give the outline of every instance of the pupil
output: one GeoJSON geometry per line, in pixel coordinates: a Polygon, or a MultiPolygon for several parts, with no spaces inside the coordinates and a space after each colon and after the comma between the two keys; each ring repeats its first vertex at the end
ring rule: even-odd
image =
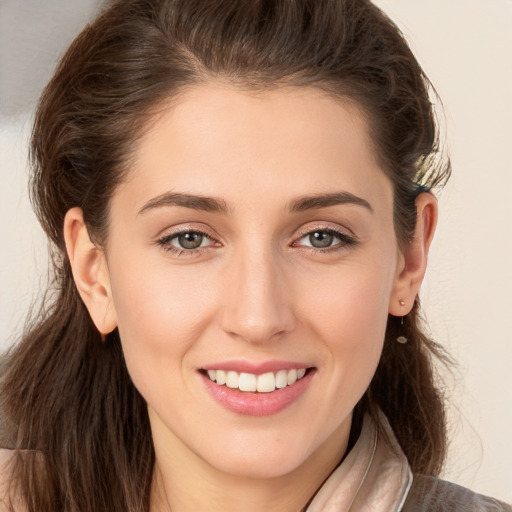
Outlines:
{"type": "Polygon", "coordinates": [[[313,247],[319,248],[323,248],[331,246],[334,238],[333,234],[326,232],[316,232],[309,235],[310,242],[313,247]]]}
{"type": "Polygon", "coordinates": [[[200,247],[204,236],[199,233],[186,233],[179,236],[178,240],[180,245],[184,248],[189,249],[194,249],[200,247]]]}

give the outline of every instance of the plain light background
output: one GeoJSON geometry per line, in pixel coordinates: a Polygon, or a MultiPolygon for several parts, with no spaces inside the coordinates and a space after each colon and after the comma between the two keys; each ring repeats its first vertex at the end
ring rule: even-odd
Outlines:
{"type": "MultiPolygon", "coordinates": [[[[452,180],[440,197],[441,215],[422,298],[433,336],[450,351],[460,364],[454,375],[445,375],[452,433],[452,442],[445,478],[512,503],[512,371],[512,301],[510,297],[512,282],[512,0],[377,0],[377,4],[398,23],[443,100],[446,115],[443,124],[454,169],[452,180]]],[[[0,350],[8,347],[19,333],[29,306],[44,286],[46,270],[46,242],[31,211],[26,191],[27,169],[26,151],[31,119],[38,95],[51,74],[58,57],[94,11],[97,0],[0,0],[0,350]]]]}

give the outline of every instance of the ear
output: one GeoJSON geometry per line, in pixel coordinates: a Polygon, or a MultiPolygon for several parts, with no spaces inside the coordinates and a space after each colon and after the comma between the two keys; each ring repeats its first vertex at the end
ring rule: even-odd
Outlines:
{"type": "Polygon", "coordinates": [[[104,252],[91,241],[88,231],[83,219],[83,214],[81,208],[72,208],[66,214],[64,221],[64,238],[67,252],[76,286],[82,299],[88,310],[91,317],[99,332],[104,336],[114,330],[117,325],[117,320],[112,297],[108,268],[104,252]]]}
{"type": "Polygon", "coordinates": [[[429,249],[433,238],[437,222],[438,210],[437,199],[431,194],[426,192],[420,194],[415,200],[417,216],[414,237],[409,243],[404,252],[400,251],[399,262],[392,292],[390,298],[389,313],[395,316],[404,316],[409,313],[412,308],[425,274],[429,249]]]}

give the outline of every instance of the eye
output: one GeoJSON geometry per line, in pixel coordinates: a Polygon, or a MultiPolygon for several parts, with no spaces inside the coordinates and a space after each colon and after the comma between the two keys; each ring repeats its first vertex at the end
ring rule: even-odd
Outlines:
{"type": "Polygon", "coordinates": [[[185,232],[187,233],[182,233],[170,240],[174,241],[178,247],[185,249],[196,249],[202,246],[207,239],[207,238],[203,233],[195,232],[185,232]]]}
{"type": "Polygon", "coordinates": [[[306,233],[299,239],[295,245],[309,247],[316,249],[329,249],[342,248],[356,243],[355,239],[351,236],[341,231],[325,228],[323,229],[315,229],[306,233]]]}
{"type": "Polygon", "coordinates": [[[213,245],[215,243],[206,233],[195,230],[188,230],[166,235],[158,240],[158,244],[163,246],[167,251],[177,251],[181,252],[186,251],[192,251],[213,245]]]}
{"type": "Polygon", "coordinates": [[[303,237],[307,240],[308,244],[316,248],[323,248],[330,247],[336,239],[335,235],[331,232],[325,231],[316,231],[310,234],[306,237],[303,237]]]}

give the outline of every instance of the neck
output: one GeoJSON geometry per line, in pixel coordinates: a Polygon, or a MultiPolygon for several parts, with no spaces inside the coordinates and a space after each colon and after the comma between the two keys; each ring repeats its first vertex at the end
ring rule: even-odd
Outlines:
{"type": "Polygon", "coordinates": [[[300,466],[288,474],[270,478],[257,478],[224,473],[213,467],[194,453],[176,445],[160,449],[155,441],[156,460],[151,493],[151,512],[196,512],[197,510],[241,512],[297,512],[305,509],[314,494],[338,464],[346,451],[350,427],[350,421],[346,430],[338,431],[300,466]]]}
{"type": "Polygon", "coordinates": [[[199,510],[208,510],[212,512],[228,511],[239,512],[259,512],[263,511],[274,512],[297,512],[303,510],[316,489],[301,488],[299,493],[294,486],[294,494],[290,493],[289,485],[281,484],[281,478],[274,481],[253,481],[241,478],[215,479],[219,484],[215,484],[213,479],[208,481],[198,479],[194,485],[183,485],[183,482],[169,481],[165,478],[164,474],[159,467],[155,470],[151,502],[151,512],[195,512],[199,510]]]}

